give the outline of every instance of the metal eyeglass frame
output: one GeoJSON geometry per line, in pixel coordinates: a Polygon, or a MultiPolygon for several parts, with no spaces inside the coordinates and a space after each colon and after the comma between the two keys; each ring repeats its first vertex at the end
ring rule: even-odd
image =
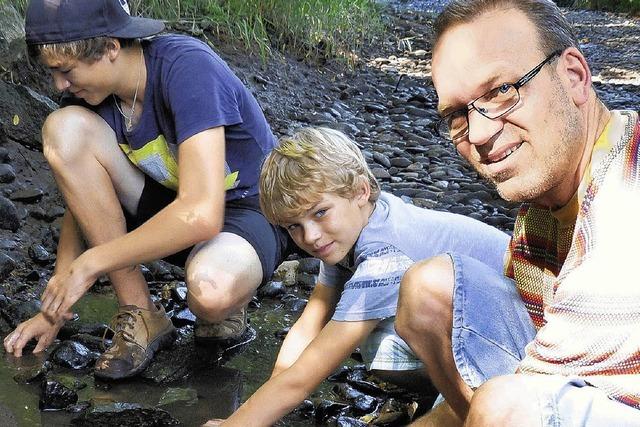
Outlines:
{"type": "Polygon", "coordinates": [[[519,89],[536,76],[545,65],[553,60],[557,56],[562,54],[563,50],[556,50],[523,76],[517,81],[513,83],[504,83],[497,87],[491,89],[467,104],[465,107],[454,111],[441,118],[436,124],[435,129],[439,136],[454,141],[468,135],[469,131],[469,119],[468,115],[471,110],[476,110],[483,116],[492,120],[496,119],[508,113],[519,103],[520,99],[519,89]],[[515,102],[505,110],[493,115],[489,114],[485,108],[475,106],[476,101],[505,86],[513,87],[516,91],[517,96],[514,98],[515,102]],[[466,120],[466,129],[461,135],[454,137],[451,136],[449,125],[448,123],[450,118],[455,115],[459,115],[463,113],[466,120]]]}

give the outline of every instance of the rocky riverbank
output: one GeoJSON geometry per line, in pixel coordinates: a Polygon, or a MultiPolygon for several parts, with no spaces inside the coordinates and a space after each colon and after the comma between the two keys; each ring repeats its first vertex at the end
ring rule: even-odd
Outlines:
{"type": "MultiPolygon", "coordinates": [[[[434,134],[436,95],[430,83],[430,35],[433,12],[442,7],[443,1],[388,1],[385,16],[390,31],[361,53],[355,68],[349,70],[338,60],[313,65],[290,55],[276,55],[264,63],[226,40],[217,39],[206,29],[181,24],[174,29],[207,38],[256,96],[277,135],[288,134],[300,126],[330,126],[344,131],[358,141],[383,188],[419,206],[464,214],[509,231],[513,225],[515,206],[500,200],[495,191],[478,177],[456,153],[452,145],[434,134]]],[[[5,354],[0,376],[17,375],[11,390],[22,390],[26,383],[41,384],[36,392],[44,409],[66,409],[65,422],[70,421],[70,412],[78,412],[76,423],[94,423],[102,417],[127,416],[138,425],[141,420],[181,421],[186,424],[204,421],[209,416],[224,416],[267,377],[278,343],[274,331],[281,337],[303,307],[318,265],[305,260],[297,273],[285,273],[261,292],[253,304],[254,334],[247,334],[247,344],[234,349],[195,350],[191,337],[192,314],[185,308],[183,270],[160,262],[148,264],[144,270],[157,298],[165,304],[182,334],[175,348],[163,353],[142,378],[127,385],[134,391],[148,382],[169,393],[164,405],[134,406],[144,399],[116,394],[98,401],[110,386],[87,380],[98,351],[105,324],[83,318],[69,324],[61,335],[61,342],[46,355],[27,366],[5,354]],[[226,365],[236,372],[218,371],[209,388],[177,386],[232,358],[226,365]],[[229,405],[211,411],[194,404],[215,389],[229,405]],[[175,418],[168,400],[200,408],[200,418],[175,418]]],[[[48,80],[42,68],[28,62],[22,53],[20,20],[6,6],[1,6],[0,47],[0,225],[0,331],[2,336],[38,310],[38,297],[51,274],[64,206],[40,149],[39,129],[46,115],[56,107],[57,96],[47,85],[48,80]]],[[[613,108],[637,109],[640,99],[640,31],[637,20],[620,15],[582,11],[567,11],[592,68],[596,88],[604,103],[613,108]]],[[[337,375],[314,400],[307,403],[282,425],[305,425],[317,421],[342,425],[362,425],[358,417],[384,425],[401,425],[418,411],[425,410],[434,395],[412,396],[371,381],[353,362],[351,368],[337,375]]],[[[20,425],[25,422],[10,403],[0,400],[0,411],[20,425]]],[[[94,288],[93,297],[102,298],[110,293],[106,282],[101,280],[94,288]]],[[[42,425],[59,415],[42,415],[42,425]]]]}

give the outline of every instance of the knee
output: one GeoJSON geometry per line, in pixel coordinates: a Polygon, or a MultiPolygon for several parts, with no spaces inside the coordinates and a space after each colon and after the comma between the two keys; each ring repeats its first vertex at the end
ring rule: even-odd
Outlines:
{"type": "Polygon", "coordinates": [[[537,411],[532,398],[532,392],[528,389],[525,379],[520,375],[507,375],[490,379],[476,390],[471,401],[469,412],[465,426],[527,426],[540,425],[535,422],[537,411]]]}
{"type": "Polygon", "coordinates": [[[399,335],[406,341],[410,343],[412,339],[423,339],[436,329],[442,329],[443,320],[451,318],[452,312],[453,268],[449,256],[443,255],[415,263],[404,275],[401,283],[395,327],[399,335]]]}
{"type": "Polygon", "coordinates": [[[219,322],[225,319],[238,309],[238,301],[233,300],[232,290],[237,281],[236,277],[221,271],[214,272],[198,269],[187,269],[186,276],[187,290],[188,288],[187,299],[190,310],[198,317],[209,322],[219,322]]]}
{"type": "Polygon", "coordinates": [[[96,114],[82,107],[70,106],[55,111],[48,116],[44,123],[42,131],[43,143],[43,152],[51,167],[55,169],[67,166],[78,160],[79,156],[86,154],[88,145],[92,139],[92,133],[105,124],[101,123],[102,119],[96,114]]]}

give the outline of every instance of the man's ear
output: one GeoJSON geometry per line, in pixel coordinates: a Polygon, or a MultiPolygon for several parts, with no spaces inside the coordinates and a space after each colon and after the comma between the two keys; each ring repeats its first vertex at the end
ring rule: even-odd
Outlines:
{"type": "Polygon", "coordinates": [[[558,71],[563,74],[568,85],[567,90],[576,105],[580,106],[587,102],[592,89],[592,77],[591,72],[586,60],[580,51],[573,46],[564,50],[561,55],[558,64],[558,71]]]}
{"type": "Polygon", "coordinates": [[[106,54],[108,58],[112,63],[119,56],[121,49],[120,41],[116,38],[110,38],[108,42],[107,41],[105,56],[106,54]]]}

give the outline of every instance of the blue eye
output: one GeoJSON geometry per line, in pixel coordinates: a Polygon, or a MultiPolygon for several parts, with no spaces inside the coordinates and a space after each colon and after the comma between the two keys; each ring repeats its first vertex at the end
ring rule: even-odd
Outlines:
{"type": "Polygon", "coordinates": [[[503,84],[497,89],[503,94],[509,92],[510,88],[511,90],[511,85],[509,84],[503,84]]]}
{"type": "Polygon", "coordinates": [[[285,226],[285,227],[287,231],[291,231],[295,230],[298,226],[298,224],[292,224],[285,226]]]}
{"type": "Polygon", "coordinates": [[[320,209],[313,215],[318,218],[322,217],[326,214],[327,210],[328,209],[320,209]]]}

